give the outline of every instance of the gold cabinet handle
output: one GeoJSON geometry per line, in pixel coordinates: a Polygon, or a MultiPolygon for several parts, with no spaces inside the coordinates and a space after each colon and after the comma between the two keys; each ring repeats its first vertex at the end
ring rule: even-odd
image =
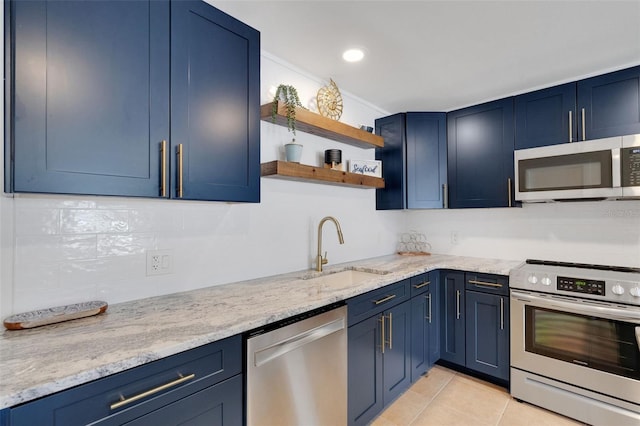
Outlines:
{"type": "Polygon", "coordinates": [[[397,296],[394,294],[390,295],[388,295],[382,299],[374,301],[374,304],[377,305],[381,304],[390,300],[391,300],[397,296]]]}
{"type": "Polygon", "coordinates": [[[426,281],[426,282],[417,285],[413,285],[413,286],[415,289],[419,289],[424,287],[430,284],[430,281],[426,281]]]}
{"type": "Polygon", "coordinates": [[[390,351],[392,348],[392,340],[393,342],[392,329],[393,325],[392,324],[392,313],[390,312],[388,317],[389,319],[389,341],[388,341],[390,351]]]}
{"type": "Polygon", "coordinates": [[[195,378],[195,374],[191,374],[186,376],[179,375],[179,378],[165,384],[146,391],[136,395],[129,398],[125,398],[121,394],[121,399],[118,401],[110,405],[110,409],[113,410],[129,404],[149,396],[180,384],[195,378]]]}
{"type": "Polygon", "coordinates": [[[504,300],[501,296],[500,301],[500,329],[503,330],[504,330],[504,300]]]}
{"type": "Polygon", "coordinates": [[[432,320],[432,304],[431,293],[429,293],[425,296],[428,300],[428,316],[424,318],[427,319],[431,324],[432,320]]]}
{"type": "Polygon", "coordinates": [[[166,184],[166,151],[167,141],[163,139],[160,145],[161,165],[161,197],[166,197],[166,189],[167,191],[166,184]]]}
{"type": "Polygon", "coordinates": [[[178,182],[176,191],[179,198],[183,198],[183,144],[179,144],[176,149],[177,154],[178,172],[178,182]]]}
{"type": "Polygon", "coordinates": [[[569,114],[569,141],[570,143],[573,142],[573,133],[572,126],[573,128],[572,117],[572,111],[570,110],[568,114],[569,114]]]}
{"type": "Polygon", "coordinates": [[[585,108],[582,108],[581,112],[582,114],[582,141],[585,141],[586,139],[586,113],[585,108]]]}
{"type": "Polygon", "coordinates": [[[448,207],[448,188],[447,184],[444,184],[442,185],[443,189],[443,208],[447,209],[448,207]]]}
{"type": "Polygon", "coordinates": [[[456,319],[460,319],[460,291],[458,290],[456,290],[456,319]]]}
{"type": "Polygon", "coordinates": [[[385,316],[386,315],[382,314],[379,320],[381,323],[381,351],[383,355],[385,351],[385,316]]]}
{"type": "Polygon", "coordinates": [[[512,180],[509,176],[508,181],[508,207],[512,207],[512,180]]]}
{"type": "Polygon", "coordinates": [[[498,288],[502,288],[504,286],[501,284],[493,283],[481,281],[473,280],[472,280],[467,281],[471,284],[486,286],[494,287],[498,288]]]}

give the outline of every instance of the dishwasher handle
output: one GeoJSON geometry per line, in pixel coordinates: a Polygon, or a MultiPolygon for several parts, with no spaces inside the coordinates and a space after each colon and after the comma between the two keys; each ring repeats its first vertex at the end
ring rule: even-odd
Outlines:
{"type": "Polygon", "coordinates": [[[314,328],[298,334],[279,342],[261,349],[255,350],[253,355],[254,359],[254,365],[258,367],[293,350],[346,328],[345,318],[339,318],[314,328]]]}

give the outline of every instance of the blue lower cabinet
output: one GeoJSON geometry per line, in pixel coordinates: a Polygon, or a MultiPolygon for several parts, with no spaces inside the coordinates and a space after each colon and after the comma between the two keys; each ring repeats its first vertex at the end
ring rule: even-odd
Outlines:
{"type": "Polygon", "coordinates": [[[430,369],[433,364],[440,358],[440,345],[439,338],[440,334],[439,325],[439,309],[437,272],[432,272],[427,275],[426,281],[419,276],[412,278],[412,291],[416,288],[422,288],[419,286],[425,286],[423,292],[415,295],[411,300],[411,381],[415,382],[430,369]]]}
{"type": "MultiPolygon", "coordinates": [[[[348,332],[348,425],[366,425],[372,420],[391,402],[409,387],[411,380],[410,356],[411,346],[411,302],[407,300],[349,326],[348,332]]],[[[364,300],[378,298],[379,289],[348,301],[348,306],[361,304],[364,300]]],[[[403,285],[408,293],[408,279],[403,285]]],[[[393,284],[384,288],[394,289],[397,285],[393,284]]]]}
{"type": "MultiPolygon", "coordinates": [[[[123,424],[131,426],[164,425],[171,426],[175,425],[230,426],[242,426],[243,422],[242,385],[242,376],[239,375],[198,392],[130,422],[123,424]]],[[[111,424],[115,425],[121,423],[108,421],[95,423],[101,425],[111,424]]]]}
{"type": "Polygon", "coordinates": [[[509,304],[507,296],[503,296],[472,291],[467,291],[465,296],[466,312],[466,367],[485,374],[504,380],[509,380],[509,304]]]}
{"type": "Polygon", "coordinates": [[[379,315],[367,319],[348,328],[348,420],[350,425],[365,425],[377,415],[384,408],[383,399],[382,374],[383,364],[383,355],[381,349],[381,323],[379,315]]]}
{"type": "Polygon", "coordinates": [[[455,272],[447,271],[441,273],[440,303],[441,315],[441,340],[440,351],[441,359],[456,364],[463,366],[465,365],[465,322],[464,315],[465,311],[464,307],[465,299],[465,276],[463,272],[455,272]]]}
{"type": "Polygon", "coordinates": [[[441,273],[441,345],[441,359],[446,361],[504,381],[509,381],[509,310],[508,277],[497,275],[446,271],[441,273]]]}
{"type": "Polygon", "coordinates": [[[243,377],[241,373],[242,345],[240,335],[229,338],[156,361],[11,408],[8,414],[8,426],[34,426],[62,425],[67,426],[94,424],[103,426],[128,424],[143,425],[172,425],[181,424],[204,425],[241,425],[243,421],[243,377]]]}

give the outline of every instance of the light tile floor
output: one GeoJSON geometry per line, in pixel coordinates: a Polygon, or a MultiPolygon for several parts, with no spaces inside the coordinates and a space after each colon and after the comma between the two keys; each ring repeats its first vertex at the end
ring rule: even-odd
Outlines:
{"type": "Polygon", "coordinates": [[[466,426],[470,425],[487,426],[574,426],[582,424],[568,418],[526,403],[521,403],[512,398],[506,389],[437,365],[431,369],[427,375],[419,380],[390,406],[373,422],[371,426],[466,426]]]}

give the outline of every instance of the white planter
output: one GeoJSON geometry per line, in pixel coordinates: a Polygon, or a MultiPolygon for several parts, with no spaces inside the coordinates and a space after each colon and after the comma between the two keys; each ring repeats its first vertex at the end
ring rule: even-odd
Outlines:
{"type": "Polygon", "coordinates": [[[296,143],[289,143],[285,145],[285,155],[286,161],[290,162],[299,163],[300,161],[303,145],[296,143]]]}

